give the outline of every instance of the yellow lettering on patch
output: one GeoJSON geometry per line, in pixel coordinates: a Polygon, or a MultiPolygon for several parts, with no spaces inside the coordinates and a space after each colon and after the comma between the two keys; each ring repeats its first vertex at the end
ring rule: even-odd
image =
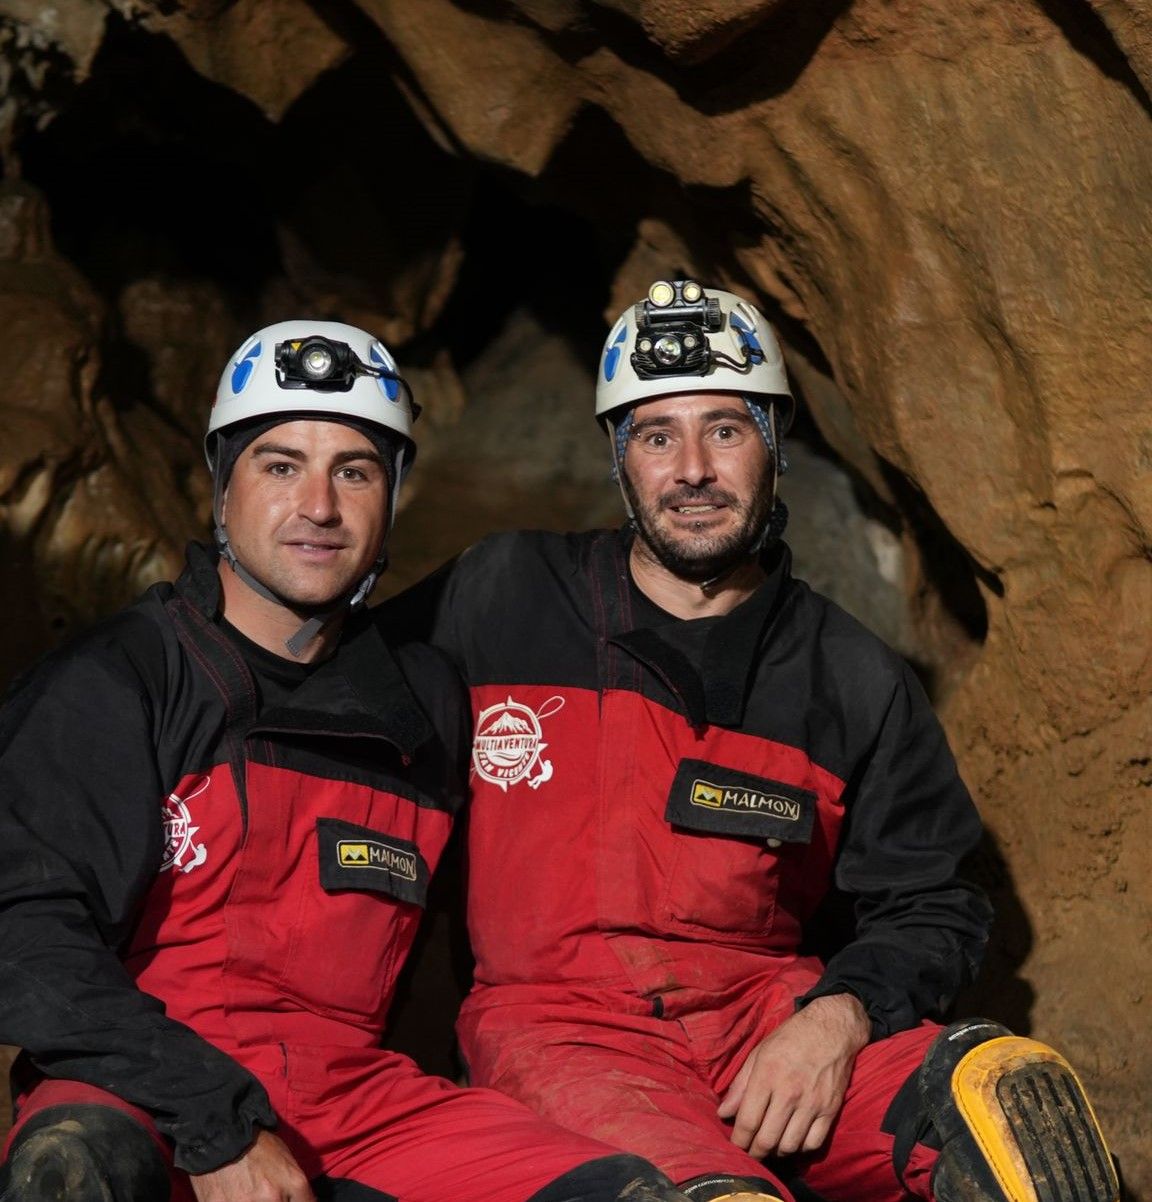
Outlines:
{"type": "Polygon", "coordinates": [[[360,869],[367,868],[385,871],[413,882],[418,879],[418,861],[415,853],[383,842],[369,841],[361,842],[339,841],[337,845],[339,867],[360,869]]]}
{"type": "Polygon", "coordinates": [[[693,805],[729,812],[753,812],[762,813],[791,822],[797,821],[803,816],[800,803],[792,799],[748,789],[734,788],[716,785],[706,781],[697,779],[693,783],[690,800],[693,805]]]}

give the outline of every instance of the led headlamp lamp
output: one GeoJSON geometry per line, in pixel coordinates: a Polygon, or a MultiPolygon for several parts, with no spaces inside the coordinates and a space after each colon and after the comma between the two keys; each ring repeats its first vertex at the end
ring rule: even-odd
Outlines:
{"type": "Polygon", "coordinates": [[[349,391],[359,375],[399,379],[395,374],[382,365],[365,364],[348,344],[319,336],[306,338],[278,343],[275,348],[275,362],[280,386],[289,389],[311,389],[321,391],[349,391]]]}
{"type": "Polygon", "coordinates": [[[744,373],[763,358],[762,352],[744,345],[744,359],[739,361],[711,348],[708,335],[723,330],[725,319],[719,298],[707,296],[697,282],[689,280],[673,282],[658,281],[650,287],[647,299],[635,306],[636,337],[631,363],[638,377],[646,379],[687,375],[705,375],[715,366],[722,365],[744,373]]]}

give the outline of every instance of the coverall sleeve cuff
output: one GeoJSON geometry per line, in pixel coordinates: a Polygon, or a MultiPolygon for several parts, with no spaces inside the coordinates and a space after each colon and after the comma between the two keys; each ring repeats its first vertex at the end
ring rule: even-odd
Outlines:
{"type": "Polygon", "coordinates": [[[795,999],[795,1009],[799,1011],[818,998],[843,994],[849,994],[858,1000],[864,1008],[870,1024],[869,1043],[883,1038],[891,1033],[886,1017],[882,1013],[878,1015],[875,1007],[871,1006],[867,998],[857,989],[842,981],[830,980],[819,982],[806,993],[795,999]]]}
{"type": "Polygon", "coordinates": [[[251,1146],[259,1129],[275,1129],[277,1118],[266,1096],[247,1100],[230,1123],[217,1125],[213,1129],[201,1128],[193,1138],[176,1142],[174,1150],[174,1163],[176,1168],[194,1174],[212,1172],[236,1160],[251,1146]]]}

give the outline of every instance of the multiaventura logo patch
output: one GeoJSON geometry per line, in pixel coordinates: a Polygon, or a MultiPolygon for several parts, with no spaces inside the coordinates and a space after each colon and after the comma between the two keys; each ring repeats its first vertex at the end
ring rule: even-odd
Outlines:
{"type": "Polygon", "coordinates": [[[564,697],[557,695],[545,700],[537,709],[522,703],[508,695],[506,700],[484,708],[477,718],[472,755],[473,770],[483,779],[497,786],[506,793],[510,787],[522,781],[535,790],[553,777],[553,764],[541,754],[549,746],[543,739],[542,721],[559,711],[564,705],[564,697]]]}

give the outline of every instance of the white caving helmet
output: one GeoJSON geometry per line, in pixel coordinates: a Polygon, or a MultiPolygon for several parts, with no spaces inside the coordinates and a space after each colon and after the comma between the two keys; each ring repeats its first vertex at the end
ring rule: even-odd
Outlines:
{"type": "MultiPolygon", "coordinates": [[[[221,555],[245,582],[262,595],[281,601],[236,561],[222,520],[223,498],[232,464],[223,460],[230,432],[272,421],[290,421],[303,417],[344,421],[373,433],[394,457],[387,464],[390,482],[389,529],[394,521],[400,487],[416,455],[412,429],[420,410],[388,349],[372,334],[340,322],[293,320],[270,325],[250,336],[236,351],[221,375],[205,438],[205,452],[215,485],[214,506],[215,536],[221,555]]],[[[348,598],[329,613],[311,618],[287,643],[294,656],[336,613],[365,601],[387,559],[383,545],[372,570],[348,598]]]]}
{"type": "MultiPolygon", "coordinates": [[[[616,475],[622,473],[629,414],[636,403],[668,395],[695,392],[729,392],[741,395],[769,447],[778,471],[782,469],[779,438],[791,425],[796,410],[780,347],[770,324],[755,306],[733,293],[704,287],[692,280],[655,281],[645,299],[625,309],[608,334],[600,360],[596,390],[596,415],[611,437],[616,475]]],[[[626,495],[624,504],[632,516],[626,495]]]]}

